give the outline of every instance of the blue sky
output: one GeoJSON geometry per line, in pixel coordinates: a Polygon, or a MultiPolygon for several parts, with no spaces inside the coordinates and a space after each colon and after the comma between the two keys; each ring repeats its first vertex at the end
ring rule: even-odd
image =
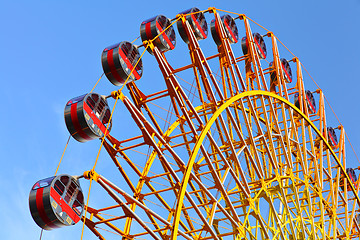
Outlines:
{"type": "MultiPolygon", "coordinates": [[[[0,0],[0,77],[2,84],[0,91],[3,100],[0,123],[2,131],[0,142],[1,161],[0,176],[0,239],[39,239],[40,231],[32,219],[28,207],[28,195],[32,186],[36,181],[54,174],[69,135],[65,126],[63,115],[64,106],[69,99],[90,91],[93,86],[102,73],[100,58],[102,50],[111,44],[125,40],[132,41],[140,35],[139,30],[141,21],[160,14],[173,18],[180,12],[195,6],[202,10],[211,6],[221,9],[245,14],[274,33],[300,60],[324,92],[332,107],[347,131],[352,144],[360,158],[360,130],[359,121],[360,115],[359,98],[360,80],[358,71],[360,64],[360,48],[357,42],[360,37],[360,0],[330,1],[287,1],[283,0],[267,1],[263,0],[255,1],[226,0],[220,1],[135,1],[60,1],[50,0],[16,1],[0,0]]],[[[58,173],[79,174],[92,168],[99,146],[99,141],[83,144],[71,140],[58,173]]],[[[81,239],[81,223],[76,226],[44,233],[43,239],[81,239]]],[[[152,87],[154,79],[151,74],[157,67],[154,61],[145,62],[152,57],[148,53],[144,61],[144,76],[141,80],[144,87],[152,87]]],[[[95,91],[106,95],[116,89],[104,77],[95,91]]],[[[348,166],[355,167],[360,164],[351,153],[351,147],[347,144],[348,166]]],[[[330,109],[327,108],[328,122],[334,126],[339,125],[330,109]]],[[[92,234],[86,231],[84,239],[96,239],[92,234]]],[[[124,106],[119,106],[116,111],[125,111],[124,106]]],[[[178,54],[179,59],[187,57],[186,54],[178,54]]],[[[176,30],[179,45],[183,44],[176,30]]],[[[82,190],[87,194],[86,181],[82,190]]],[[[306,81],[311,85],[311,79],[306,76],[306,81]]],[[[208,46],[215,49],[215,43],[208,46]]],[[[106,163],[100,170],[106,170],[106,163]]],[[[121,123],[125,129],[127,123],[121,123]]],[[[210,36],[206,41],[213,41],[210,36]]]]}

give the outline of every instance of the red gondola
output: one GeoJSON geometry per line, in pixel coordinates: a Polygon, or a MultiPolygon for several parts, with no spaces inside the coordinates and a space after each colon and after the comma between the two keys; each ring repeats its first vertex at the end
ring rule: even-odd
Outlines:
{"type": "MultiPolygon", "coordinates": [[[[357,187],[357,177],[355,171],[356,170],[352,168],[348,168],[347,167],[346,172],[349,177],[352,184],[353,184],[356,190],[357,187]]],[[[342,190],[344,191],[344,179],[345,177],[342,173],[341,177],[340,184],[339,184],[342,190]]],[[[351,191],[351,188],[350,183],[347,183],[347,190],[350,191],[351,191]]]]}
{"type": "MultiPolygon", "coordinates": [[[[265,59],[267,55],[267,52],[265,42],[262,36],[258,33],[253,33],[253,37],[255,45],[255,48],[257,52],[260,59],[265,59]]],[[[241,42],[242,50],[244,55],[248,54],[248,43],[247,38],[246,36],[242,38],[241,42]]]]}
{"type": "MultiPolygon", "coordinates": [[[[208,26],[204,15],[198,8],[194,7],[194,8],[189,9],[180,13],[180,14],[187,15],[185,18],[189,23],[194,33],[195,37],[199,40],[205,39],[207,38],[208,30],[208,26]]],[[[182,21],[178,21],[177,24],[178,30],[183,41],[188,44],[189,40],[187,34],[183,25],[182,21]]]]}
{"type": "MultiPolygon", "coordinates": [[[[175,32],[171,23],[169,19],[162,15],[159,15],[142,22],[140,28],[140,32],[141,38],[143,42],[149,40],[151,40],[157,37],[153,42],[156,47],[162,52],[174,49],[176,42],[176,37],[175,32]]],[[[152,50],[148,47],[148,51],[152,54],[152,50]]]]}
{"type": "MultiPolygon", "coordinates": [[[[311,91],[307,90],[305,92],[305,101],[306,101],[309,113],[312,114],[316,113],[316,103],[313,95],[311,91]]],[[[295,106],[300,109],[299,98],[299,93],[295,93],[294,97],[295,101],[295,106]]]]}
{"type": "MultiPolygon", "coordinates": [[[[230,41],[230,43],[237,43],[238,41],[238,31],[237,26],[234,20],[230,15],[226,14],[221,17],[221,18],[225,31],[225,37],[227,37],[230,41]]],[[[218,46],[222,44],[220,32],[217,21],[216,22],[214,18],[211,22],[211,26],[210,27],[213,39],[218,46]]]]}
{"type": "Polygon", "coordinates": [[[29,199],[29,205],[32,216],[37,225],[45,230],[51,230],[53,229],[76,224],[80,220],[84,207],[84,200],[82,191],[78,180],[72,176],[63,174],[38,181],[33,187],[30,192],[29,199]]]}
{"type": "MultiPolygon", "coordinates": [[[[281,66],[285,80],[287,83],[291,83],[292,81],[292,73],[291,68],[288,62],[285,58],[280,58],[281,66]]],[[[275,71],[270,74],[270,77],[272,82],[276,82],[277,80],[275,71]]],[[[273,62],[270,62],[269,67],[271,67],[273,66],[273,62]]]]}
{"type": "Polygon", "coordinates": [[[96,93],[90,93],[72,99],[66,104],[64,114],[66,124],[67,128],[70,133],[76,140],[80,142],[84,142],[98,138],[100,138],[109,133],[111,129],[111,122],[110,118],[111,112],[109,107],[105,98],[100,95],[96,93]]]}
{"type": "Polygon", "coordinates": [[[337,137],[335,131],[332,127],[327,127],[328,137],[328,141],[330,145],[330,146],[335,147],[337,146],[338,142],[337,137]]]}
{"type": "Polygon", "coordinates": [[[125,83],[126,80],[128,79],[127,83],[140,79],[142,75],[143,69],[142,61],[140,58],[140,54],[136,46],[129,42],[125,41],[108,47],[103,50],[101,58],[102,64],[103,69],[106,76],[113,85],[119,86],[125,83]]]}

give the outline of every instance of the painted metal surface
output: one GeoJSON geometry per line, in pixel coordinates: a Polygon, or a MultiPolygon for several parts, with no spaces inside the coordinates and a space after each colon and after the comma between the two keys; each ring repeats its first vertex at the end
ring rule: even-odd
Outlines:
{"type": "Polygon", "coordinates": [[[327,127],[328,139],[329,142],[331,146],[336,147],[338,143],[337,135],[336,134],[335,129],[331,127],[327,127]]]}
{"type": "MultiPolygon", "coordinates": [[[[281,65],[281,69],[283,73],[284,78],[287,84],[292,82],[292,71],[289,63],[285,58],[281,58],[280,61],[281,65]]],[[[272,82],[277,82],[277,77],[276,73],[271,73],[270,77],[272,82]]],[[[273,67],[273,62],[270,62],[269,66],[272,67],[273,67]]]]}
{"type": "MultiPolygon", "coordinates": [[[[186,15],[186,21],[188,21],[195,36],[197,40],[202,40],[207,38],[208,32],[208,26],[203,12],[202,12],[197,8],[192,8],[179,13],[185,15],[186,15]]],[[[189,43],[189,39],[187,35],[186,31],[184,27],[184,22],[182,21],[177,21],[177,26],[179,33],[181,37],[185,43],[189,43]]]]}
{"type": "MultiPolygon", "coordinates": [[[[162,15],[158,15],[142,22],[140,26],[140,33],[142,41],[153,41],[153,44],[158,47],[160,51],[165,52],[174,49],[176,44],[176,37],[174,29],[169,19],[162,15]]],[[[147,50],[152,53],[150,48],[147,50]]]]}
{"type": "MultiPolygon", "coordinates": [[[[267,53],[266,45],[264,40],[262,36],[258,33],[253,33],[253,37],[256,50],[257,54],[259,55],[260,59],[266,59],[267,53]]],[[[242,50],[244,55],[247,55],[249,52],[249,42],[246,36],[242,38],[241,43],[242,50]]]]}
{"type": "Polygon", "coordinates": [[[124,41],[108,47],[103,50],[101,58],[102,66],[105,74],[109,81],[116,86],[120,86],[124,84],[127,79],[127,83],[140,79],[143,73],[142,61],[140,58],[140,54],[136,46],[129,42],[124,41]]]}
{"type": "Polygon", "coordinates": [[[111,112],[106,100],[104,97],[96,93],[89,93],[72,99],[68,101],[65,107],[64,114],[65,121],[67,128],[69,132],[73,138],[80,142],[86,142],[91,140],[100,138],[110,133],[111,127],[111,120],[110,118],[111,112]]]}
{"type": "MultiPolygon", "coordinates": [[[[239,38],[238,33],[238,29],[234,20],[230,15],[226,14],[222,16],[221,17],[221,23],[223,24],[226,34],[226,38],[230,39],[230,43],[237,43],[239,38]]],[[[211,22],[210,26],[211,32],[213,39],[218,46],[222,44],[222,42],[219,28],[218,24],[220,24],[214,18],[211,22]]]]}
{"type": "MultiPolygon", "coordinates": [[[[306,90],[305,93],[305,100],[309,113],[313,114],[316,113],[316,104],[315,99],[311,91],[310,90],[306,90]]],[[[300,108],[300,104],[299,93],[295,93],[294,98],[294,103],[296,107],[300,108]]]]}
{"type": "MultiPolygon", "coordinates": [[[[353,185],[354,185],[356,189],[358,184],[357,182],[358,178],[355,172],[355,169],[351,168],[346,168],[346,172],[349,178],[349,179],[353,185]]],[[[343,192],[344,190],[345,181],[347,181],[347,180],[344,174],[343,174],[341,178],[340,187],[342,190],[343,192]]],[[[351,187],[350,184],[347,184],[347,191],[351,191],[351,187]]],[[[359,221],[359,219],[356,220],[359,221]]],[[[359,217],[358,215],[357,218],[359,217]]]]}
{"type": "Polygon", "coordinates": [[[84,206],[84,199],[82,191],[78,181],[72,176],[63,174],[38,181],[33,187],[30,192],[29,199],[29,205],[31,214],[37,225],[45,230],[50,230],[66,226],[74,225],[79,222],[83,212],[84,206]]]}

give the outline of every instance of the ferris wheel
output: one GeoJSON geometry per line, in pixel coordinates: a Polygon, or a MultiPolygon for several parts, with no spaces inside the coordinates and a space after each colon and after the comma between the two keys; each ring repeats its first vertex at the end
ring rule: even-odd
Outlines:
{"type": "Polygon", "coordinates": [[[105,94],[92,92],[73,98],[66,103],[64,116],[67,129],[75,140],[84,143],[98,138],[118,174],[107,176],[107,172],[97,172],[94,167],[77,176],[61,174],[38,181],[31,190],[29,200],[31,214],[37,225],[46,230],[81,223],[99,239],[176,239],[358,239],[360,230],[359,186],[355,169],[346,168],[345,143],[345,129],[341,126],[329,126],[326,120],[324,94],[320,89],[307,89],[302,72],[302,64],[298,58],[285,59],[279,49],[277,36],[260,26],[259,32],[252,32],[253,21],[245,15],[212,8],[203,11],[192,7],[171,19],[159,14],[140,23],[141,45],[126,40],[105,48],[101,56],[102,66],[106,78],[121,89],[105,94]],[[162,75],[163,90],[141,89],[136,83],[146,76],[144,54],[151,54],[162,75]],[[120,122],[113,121],[113,113],[120,102],[128,112],[136,127],[131,137],[125,137],[111,129],[120,122]],[[113,203],[106,206],[89,206],[85,191],[79,183],[88,180],[99,185],[98,192],[90,191],[113,203]],[[188,48],[188,62],[182,63],[177,59],[167,57],[181,39],[188,48]],[[212,41],[213,55],[200,46],[201,41],[212,41]]]}

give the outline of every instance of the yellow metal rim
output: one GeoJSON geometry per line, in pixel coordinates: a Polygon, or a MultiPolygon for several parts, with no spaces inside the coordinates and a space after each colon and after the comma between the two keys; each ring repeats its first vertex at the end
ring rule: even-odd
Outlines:
{"type": "MultiPolygon", "coordinates": [[[[261,95],[271,97],[277,99],[281,101],[289,106],[306,120],[307,122],[322,139],[330,151],[334,158],[336,162],[340,167],[343,173],[347,176],[344,168],[341,164],[340,161],[331,147],[325,138],[308,117],[304,113],[293,104],[285,99],[271,92],[256,90],[252,91],[247,91],[230,98],[220,106],[212,116],[202,131],[193,149],[191,156],[189,160],[183,177],[181,187],[179,192],[177,206],[176,206],[173,224],[173,229],[171,237],[172,240],[176,240],[177,238],[181,213],[185,196],[186,189],[189,182],[192,169],[195,162],[196,157],[205,138],[207,133],[215,121],[223,111],[227,108],[232,104],[242,98],[252,96],[261,95]]],[[[350,185],[354,193],[355,193],[355,189],[351,183],[350,185]]],[[[359,196],[355,194],[356,198],[360,204],[359,196]]]]}

